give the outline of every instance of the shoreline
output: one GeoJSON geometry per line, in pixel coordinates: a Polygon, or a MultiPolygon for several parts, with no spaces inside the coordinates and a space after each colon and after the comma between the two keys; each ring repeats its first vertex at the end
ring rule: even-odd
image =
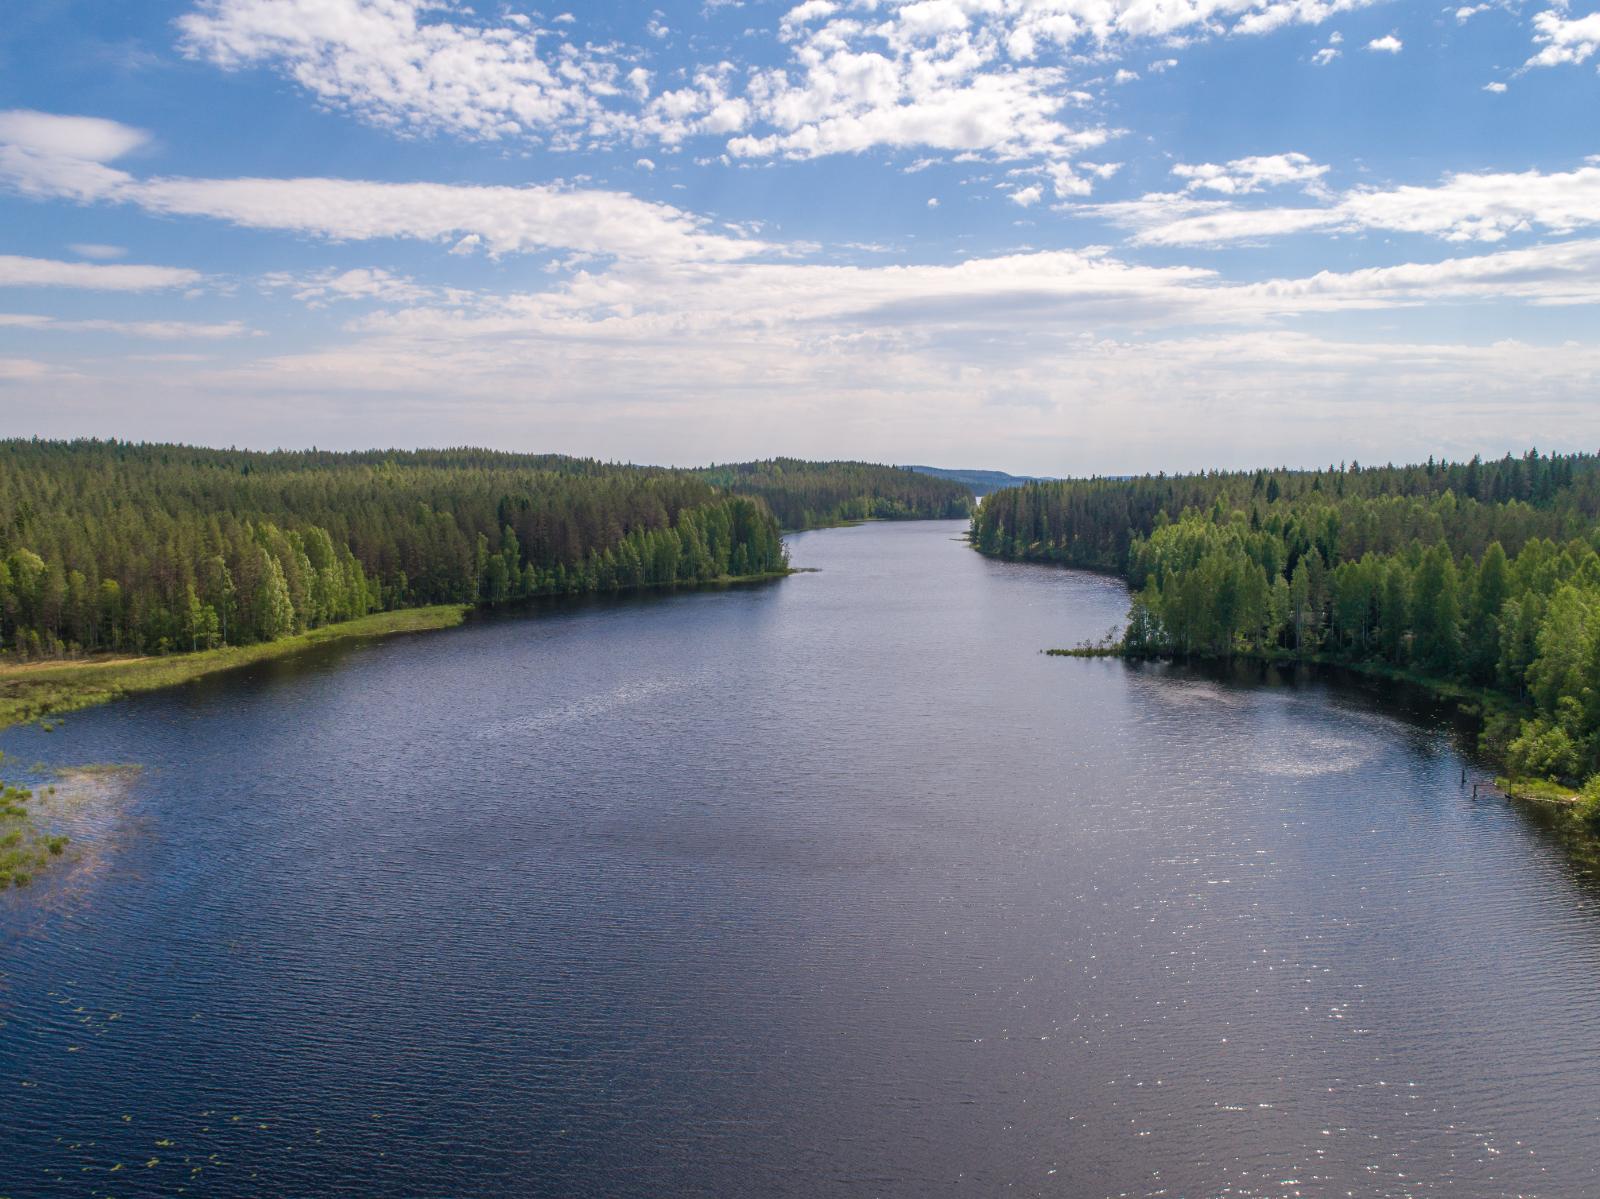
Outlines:
{"type": "MultiPolygon", "coordinates": [[[[473,613],[509,608],[526,601],[498,605],[448,604],[399,609],[330,624],[269,642],[160,656],[105,656],[77,659],[52,659],[0,664],[0,730],[105,704],[124,697],[172,687],[226,671],[294,655],[318,646],[460,627],[473,613]]],[[[665,584],[607,593],[654,592],[752,585],[784,578],[803,570],[788,569],[681,584],[665,584]]],[[[561,598],[537,596],[528,599],[561,598]]]]}
{"type": "MultiPolygon", "coordinates": [[[[1297,656],[1286,652],[1273,654],[1255,652],[1237,654],[1228,659],[1198,656],[1194,660],[1208,662],[1240,661],[1282,667],[1309,666],[1397,683],[1423,693],[1435,701],[1454,705],[1457,711],[1476,722],[1480,732],[1491,713],[1516,713],[1517,705],[1500,692],[1424,675],[1380,662],[1350,662],[1320,654],[1297,656]]],[[[1499,773],[1483,781],[1509,800],[1543,809],[1566,820],[1589,836],[1600,838],[1600,829],[1596,829],[1579,807],[1584,802],[1579,788],[1548,779],[1511,777],[1499,773]]],[[[1119,644],[1094,644],[1068,648],[1050,648],[1040,651],[1047,656],[1087,659],[1118,658],[1127,661],[1184,661],[1181,655],[1129,653],[1119,644]]],[[[1477,754],[1498,770],[1504,767],[1494,754],[1480,747],[1477,754]]]]}
{"type": "Polygon", "coordinates": [[[171,687],[214,674],[302,652],[316,646],[343,641],[356,641],[455,627],[464,621],[471,605],[455,604],[393,610],[324,626],[270,642],[159,656],[45,660],[0,666],[0,729],[111,702],[123,697],[171,687]]]}

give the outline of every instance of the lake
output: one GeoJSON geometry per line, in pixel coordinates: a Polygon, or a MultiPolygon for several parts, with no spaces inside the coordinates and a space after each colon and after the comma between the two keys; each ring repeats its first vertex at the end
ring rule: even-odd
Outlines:
{"type": "Polygon", "coordinates": [[[789,539],[799,575],[768,585],[566,604],[477,619],[459,630],[323,651],[70,716],[61,730],[11,729],[0,740],[12,763],[140,762],[145,770],[82,817],[81,862],[0,901],[0,1195],[536,1195],[1583,1196],[1600,1192],[1600,891],[1558,836],[1512,805],[1463,790],[1459,735],[1447,715],[1368,686],[1258,671],[1225,674],[1042,656],[1119,623],[1127,592],[1107,577],[983,559],[964,546],[960,521],[829,529],[789,539]]]}

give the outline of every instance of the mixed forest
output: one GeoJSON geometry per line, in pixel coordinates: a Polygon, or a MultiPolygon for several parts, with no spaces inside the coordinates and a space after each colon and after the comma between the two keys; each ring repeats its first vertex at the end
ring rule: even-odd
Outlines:
{"type": "Polygon", "coordinates": [[[989,495],[973,520],[972,541],[985,554],[1117,572],[1135,589],[1127,626],[1115,651],[1134,656],[1290,658],[1346,663],[1476,692],[1490,700],[1484,741],[1514,775],[1593,783],[1600,796],[1600,459],[1592,455],[1542,455],[1535,451],[1498,460],[1365,468],[1355,463],[1313,471],[1270,470],[1037,483],[989,495]]]}
{"type": "Polygon", "coordinates": [[[623,590],[771,574],[788,569],[780,530],[857,515],[967,514],[970,495],[961,487],[888,467],[782,461],[691,472],[480,450],[264,453],[110,441],[0,441],[0,652],[14,660],[100,652],[155,654],[267,642],[375,612],[445,603],[499,603],[531,596],[623,590]]]}

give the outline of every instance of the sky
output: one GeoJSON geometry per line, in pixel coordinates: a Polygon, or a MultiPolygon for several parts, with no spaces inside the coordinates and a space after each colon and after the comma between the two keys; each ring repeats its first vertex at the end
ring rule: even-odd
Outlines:
{"type": "Polygon", "coordinates": [[[1364,0],[718,0],[549,6],[447,0],[11,0],[0,24],[0,435],[93,436],[268,448],[474,445],[682,465],[789,454],[1069,475],[1594,450],[1600,438],[1600,15],[1594,0],[1443,6],[1364,0]]]}

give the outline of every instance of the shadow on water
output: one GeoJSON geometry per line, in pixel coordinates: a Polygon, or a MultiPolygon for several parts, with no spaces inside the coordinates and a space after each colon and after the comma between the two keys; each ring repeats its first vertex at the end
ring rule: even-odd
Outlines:
{"type": "Polygon", "coordinates": [[[318,643],[280,658],[273,658],[206,675],[163,692],[131,697],[118,702],[129,704],[144,702],[155,705],[186,700],[191,710],[203,711],[242,685],[274,688],[316,675],[338,672],[363,656],[385,648],[399,649],[409,642],[459,633],[468,630],[568,617],[614,614],[619,617],[698,596],[755,592],[773,587],[785,581],[781,575],[615,592],[532,597],[469,610],[461,624],[452,628],[429,629],[318,643]]]}
{"type": "MultiPolygon", "coordinates": [[[[1130,672],[1163,679],[1199,681],[1248,690],[1287,690],[1315,694],[1337,706],[1401,722],[1422,734],[1445,734],[1454,753],[1464,761],[1463,788],[1469,791],[1477,783],[1482,790],[1481,803],[1503,805],[1558,852],[1573,881],[1600,898],[1600,838],[1549,805],[1506,797],[1493,786],[1498,771],[1479,749],[1482,721],[1478,713],[1412,682],[1382,678],[1336,665],[1312,663],[1276,663],[1237,658],[1229,661],[1122,660],[1122,666],[1130,672]]],[[[1426,753],[1425,741],[1419,741],[1418,750],[1426,753]]]]}

